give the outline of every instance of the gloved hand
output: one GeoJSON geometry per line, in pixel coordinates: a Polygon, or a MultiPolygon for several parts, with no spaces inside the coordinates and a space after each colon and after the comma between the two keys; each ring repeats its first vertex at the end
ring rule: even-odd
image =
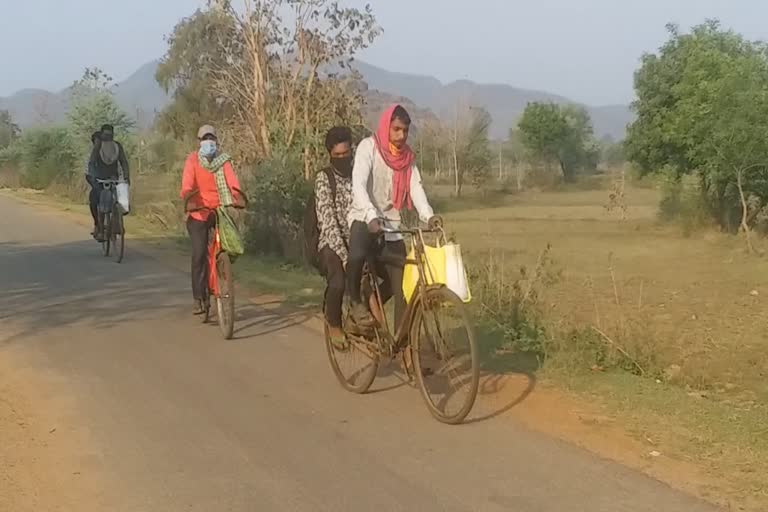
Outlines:
{"type": "Polygon", "coordinates": [[[444,226],[443,219],[440,215],[434,215],[429,219],[428,224],[429,229],[436,229],[441,228],[444,226]]]}

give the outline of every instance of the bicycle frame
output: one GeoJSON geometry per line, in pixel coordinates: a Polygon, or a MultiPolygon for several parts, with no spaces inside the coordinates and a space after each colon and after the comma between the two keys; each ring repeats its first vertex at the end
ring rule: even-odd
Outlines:
{"type": "MultiPolygon", "coordinates": [[[[375,272],[371,272],[371,262],[368,263],[368,271],[367,278],[369,278],[383,317],[383,325],[375,331],[379,349],[386,348],[380,336],[380,331],[385,332],[387,344],[386,349],[393,356],[407,347],[410,333],[413,325],[414,313],[427,295],[430,290],[443,288],[444,284],[428,284],[428,271],[431,278],[431,271],[425,263],[425,256],[423,234],[428,233],[435,233],[445,239],[445,232],[441,229],[430,229],[426,230],[414,229],[412,230],[386,230],[385,234],[397,234],[411,236],[414,246],[414,259],[382,256],[372,257],[373,262],[377,261],[398,266],[413,265],[417,267],[419,275],[417,287],[405,309],[404,313],[399,325],[395,326],[394,336],[390,329],[375,272]]],[[[397,286],[394,282],[391,286],[397,286]]]]}
{"type": "Polygon", "coordinates": [[[220,292],[218,278],[218,274],[216,270],[216,262],[219,255],[222,251],[217,221],[214,221],[214,226],[209,230],[208,253],[208,281],[209,293],[219,298],[220,292]]]}

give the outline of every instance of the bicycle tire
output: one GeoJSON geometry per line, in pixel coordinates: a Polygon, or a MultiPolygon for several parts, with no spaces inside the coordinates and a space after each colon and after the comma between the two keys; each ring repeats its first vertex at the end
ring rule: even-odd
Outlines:
{"type": "Polygon", "coordinates": [[[103,236],[102,245],[102,253],[104,257],[109,257],[111,249],[111,226],[112,222],[111,213],[103,213],[102,227],[102,238],[103,236]]]}
{"type": "Polygon", "coordinates": [[[112,253],[116,263],[121,263],[124,257],[125,245],[124,232],[125,234],[123,216],[121,212],[117,211],[117,205],[112,214],[112,218],[114,245],[112,253]]]}
{"type": "Polygon", "coordinates": [[[220,252],[216,258],[216,264],[217,280],[219,289],[216,297],[217,305],[218,323],[221,331],[224,338],[228,340],[232,338],[234,334],[235,310],[235,298],[234,285],[231,267],[231,261],[229,257],[225,252],[220,252]]]}
{"type": "Polygon", "coordinates": [[[411,330],[412,355],[416,376],[422,396],[432,416],[440,422],[453,425],[460,424],[470,412],[476,400],[479,384],[480,365],[478,348],[473,327],[464,304],[455,294],[445,287],[427,291],[426,296],[420,297],[411,330]],[[447,380],[452,384],[458,380],[466,389],[466,397],[458,403],[457,411],[451,413],[447,411],[448,404],[457,394],[449,391],[433,393],[433,382],[438,384],[447,380]],[[446,330],[452,333],[462,330],[465,335],[468,346],[465,354],[455,360],[449,360],[446,330]],[[454,310],[458,326],[454,328],[448,326],[437,319],[438,311],[454,310]],[[458,362],[465,361],[469,357],[469,368],[459,379],[451,369],[458,362]],[[431,349],[437,370],[428,375],[426,365],[429,358],[426,352],[431,349]],[[433,335],[422,330],[428,323],[434,323],[433,335]]]}
{"type": "MultiPolygon", "coordinates": [[[[363,394],[367,392],[377,376],[379,365],[379,355],[363,352],[359,346],[354,342],[350,342],[349,347],[343,351],[336,348],[331,341],[328,324],[324,320],[324,334],[326,349],[330,364],[335,376],[342,387],[348,391],[358,394],[363,394]],[[355,354],[360,354],[369,362],[360,371],[350,372],[345,372],[339,359],[346,358],[353,350],[355,354]],[[347,373],[352,373],[348,377],[347,373]]],[[[348,299],[345,298],[342,311],[342,318],[348,318],[348,309],[349,311],[348,299]]],[[[325,302],[322,309],[325,311],[325,302]]]]}

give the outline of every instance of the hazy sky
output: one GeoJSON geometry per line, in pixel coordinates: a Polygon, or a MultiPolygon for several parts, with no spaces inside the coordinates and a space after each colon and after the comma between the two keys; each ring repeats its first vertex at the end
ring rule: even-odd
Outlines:
{"type": "MultiPolygon", "coordinates": [[[[768,2],[761,0],[431,0],[369,0],[385,33],[361,57],[368,62],[391,70],[431,74],[445,81],[464,78],[485,82],[500,82],[522,87],[546,90],[591,104],[625,103],[632,98],[632,74],[643,51],[655,50],[665,39],[665,24],[671,20],[687,28],[711,16],[754,39],[768,39],[768,2]]],[[[192,13],[204,0],[0,0],[0,45],[3,49],[0,77],[0,96],[28,87],[61,89],[80,76],[84,67],[97,65],[120,80],[143,64],[164,54],[164,37],[181,17],[192,13]]],[[[341,0],[348,5],[364,5],[366,0],[341,0]]]]}

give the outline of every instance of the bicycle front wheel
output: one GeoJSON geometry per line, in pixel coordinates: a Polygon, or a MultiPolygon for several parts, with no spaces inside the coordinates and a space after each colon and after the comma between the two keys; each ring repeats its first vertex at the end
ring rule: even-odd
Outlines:
{"type": "Polygon", "coordinates": [[[413,358],[418,383],[423,397],[431,413],[438,421],[449,424],[459,424],[466,418],[473,406],[477,395],[479,380],[479,354],[474,331],[464,304],[453,292],[444,287],[437,289],[429,290],[424,297],[420,297],[411,331],[411,339],[413,358]]]}
{"type": "Polygon", "coordinates": [[[123,259],[125,250],[124,227],[124,222],[122,213],[118,211],[114,211],[112,214],[112,227],[111,234],[112,252],[116,263],[121,263],[123,259]]]}
{"type": "Polygon", "coordinates": [[[235,309],[235,302],[234,285],[230,257],[224,252],[220,252],[216,259],[216,267],[218,287],[218,293],[216,297],[217,303],[218,323],[224,338],[228,340],[232,338],[234,333],[235,309]]]}

